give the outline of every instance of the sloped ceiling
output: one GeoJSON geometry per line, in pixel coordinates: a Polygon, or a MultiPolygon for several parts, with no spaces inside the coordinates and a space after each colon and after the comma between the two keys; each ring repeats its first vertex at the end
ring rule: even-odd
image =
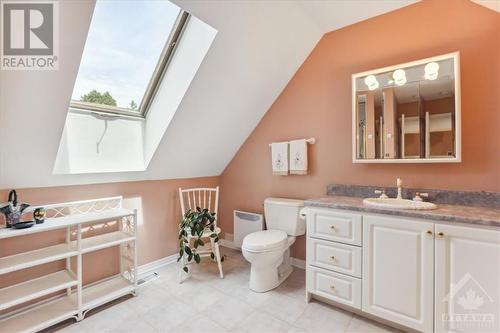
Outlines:
{"type": "Polygon", "coordinates": [[[179,5],[218,30],[217,36],[160,144],[147,171],[118,173],[74,175],[53,175],[52,172],[71,94],[92,14],[94,2],[86,0],[60,1],[60,67],[58,71],[0,71],[0,188],[50,186],[153,179],[164,179],[219,175],[306,58],[324,33],[417,2],[408,0],[376,1],[225,1],[173,0],[179,5]]]}
{"type": "Polygon", "coordinates": [[[470,0],[473,2],[500,13],[500,0],[470,0]]]}

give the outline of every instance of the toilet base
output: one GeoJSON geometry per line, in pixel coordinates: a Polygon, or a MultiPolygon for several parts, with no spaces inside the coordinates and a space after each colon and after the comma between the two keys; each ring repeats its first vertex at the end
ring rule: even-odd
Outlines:
{"type": "Polygon", "coordinates": [[[279,280],[279,284],[280,284],[290,276],[293,271],[293,266],[283,263],[278,269],[279,280]]]}
{"type": "Polygon", "coordinates": [[[250,282],[249,287],[252,291],[260,293],[269,291],[279,286],[282,282],[288,278],[293,271],[293,268],[290,263],[289,250],[288,248],[284,254],[280,261],[275,265],[270,265],[267,267],[263,267],[261,266],[257,268],[252,264],[250,275],[250,282]]]}

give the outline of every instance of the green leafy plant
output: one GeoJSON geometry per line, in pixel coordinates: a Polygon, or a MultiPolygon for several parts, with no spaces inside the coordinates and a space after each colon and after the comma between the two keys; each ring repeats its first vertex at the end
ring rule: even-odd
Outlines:
{"type": "MultiPolygon", "coordinates": [[[[206,245],[202,239],[203,234],[208,230],[211,232],[209,236],[216,244],[220,239],[215,231],[215,213],[209,212],[208,209],[202,209],[197,206],[195,211],[190,209],[186,211],[179,225],[179,248],[180,246],[179,255],[177,262],[179,262],[184,256],[187,256],[187,261],[185,264],[192,262],[193,260],[198,264],[200,263],[201,259],[198,253],[198,247],[206,245]],[[191,246],[190,242],[190,238],[195,240],[191,246]]],[[[184,264],[183,270],[187,273],[189,268],[184,264]]],[[[213,260],[215,255],[212,251],[210,255],[213,260]]],[[[223,261],[223,256],[220,261],[223,261]]]]}
{"type": "Polygon", "coordinates": [[[94,88],[93,90],[86,94],[81,97],[81,101],[84,102],[99,104],[113,106],[117,106],[117,104],[116,100],[112,97],[110,93],[106,91],[106,92],[102,93],[98,91],[94,88]]]}

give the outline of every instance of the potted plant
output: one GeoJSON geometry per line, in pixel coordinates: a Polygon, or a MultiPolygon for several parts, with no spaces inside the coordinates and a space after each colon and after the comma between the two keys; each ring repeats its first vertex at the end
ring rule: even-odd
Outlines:
{"type": "MultiPolygon", "coordinates": [[[[187,273],[188,271],[186,264],[192,262],[193,260],[198,264],[200,263],[201,259],[198,253],[198,247],[206,245],[202,239],[202,235],[209,230],[211,232],[209,236],[216,244],[219,240],[218,236],[215,232],[215,213],[209,212],[208,209],[202,209],[197,206],[195,211],[190,209],[186,211],[179,225],[179,244],[180,248],[177,263],[186,255],[188,260],[184,264],[183,270],[187,273]],[[194,239],[193,245],[190,244],[190,239],[194,239]]],[[[210,254],[211,258],[214,259],[215,255],[212,250],[210,254]]],[[[223,261],[224,257],[220,259],[223,261]]]]}

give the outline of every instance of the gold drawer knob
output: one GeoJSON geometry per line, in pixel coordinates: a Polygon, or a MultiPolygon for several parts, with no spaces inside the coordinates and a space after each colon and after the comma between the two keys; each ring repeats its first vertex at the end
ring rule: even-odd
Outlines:
{"type": "Polygon", "coordinates": [[[335,256],[331,256],[330,258],[332,261],[336,259],[335,256]]]}
{"type": "Polygon", "coordinates": [[[426,233],[429,235],[433,235],[433,232],[431,230],[427,230],[426,233]]]}
{"type": "Polygon", "coordinates": [[[330,287],[331,290],[335,290],[335,288],[332,284],[330,287]]]}
{"type": "Polygon", "coordinates": [[[331,224],[330,229],[335,230],[335,226],[333,224],[332,226],[331,224]]]}
{"type": "Polygon", "coordinates": [[[444,233],[442,232],[438,232],[437,235],[438,238],[444,238],[444,233]]]}

